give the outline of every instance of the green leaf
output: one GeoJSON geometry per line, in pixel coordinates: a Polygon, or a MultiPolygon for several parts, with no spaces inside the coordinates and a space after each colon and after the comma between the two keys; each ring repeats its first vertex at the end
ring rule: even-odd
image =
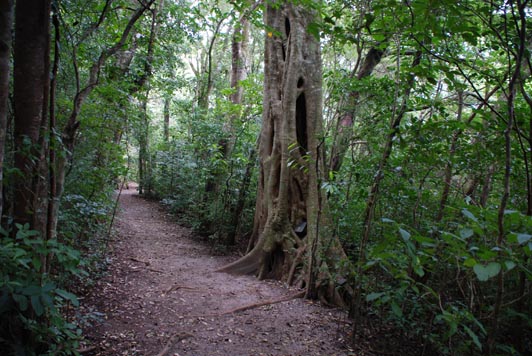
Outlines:
{"type": "Polygon", "coordinates": [[[419,277],[423,277],[425,274],[424,270],[423,269],[420,265],[416,265],[415,267],[414,265],[414,271],[419,277]]]}
{"type": "Polygon", "coordinates": [[[464,262],[464,266],[469,267],[475,267],[473,266],[477,265],[477,261],[473,258],[467,258],[464,262]]]}
{"type": "Polygon", "coordinates": [[[482,350],[482,346],[478,337],[470,328],[465,325],[463,325],[463,327],[466,332],[470,337],[479,350],[482,350]]]}
{"type": "Polygon", "coordinates": [[[34,257],[33,257],[32,261],[33,267],[34,265],[35,270],[38,270],[37,271],[41,269],[41,262],[40,257],[36,256],[34,257]]]}
{"type": "Polygon", "coordinates": [[[386,293],[383,292],[375,292],[368,294],[366,297],[366,301],[369,302],[373,301],[377,299],[378,299],[386,293]]]}
{"type": "Polygon", "coordinates": [[[492,262],[487,265],[480,264],[476,264],[473,268],[474,271],[479,281],[486,281],[491,278],[497,276],[501,270],[501,266],[500,264],[495,262],[492,262]]]}
{"type": "Polygon", "coordinates": [[[40,295],[42,291],[41,286],[31,285],[22,289],[22,293],[29,296],[34,295],[40,295]]]}
{"type": "Polygon", "coordinates": [[[516,267],[516,263],[512,261],[506,261],[505,264],[507,270],[509,271],[516,267]]]}
{"type": "Polygon", "coordinates": [[[468,228],[464,228],[459,231],[460,236],[464,239],[466,239],[472,236],[473,236],[474,233],[472,229],[468,228]]]}
{"type": "Polygon", "coordinates": [[[392,302],[391,305],[392,312],[398,317],[401,318],[403,315],[403,313],[401,309],[397,304],[398,303],[392,302]]]}
{"type": "Polygon", "coordinates": [[[477,216],[476,218],[475,215],[465,208],[463,209],[462,210],[462,214],[467,218],[475,222],[478,222],[477,216]]]}
{"type": "Polygon", "coordinates": [[[307,28],[308,33],[309,33],[314,36],[316,40],[319,40],[320,38],[320,28],[319,24],[315,23],[309,23],[308,27],[307,28]]]}
{"type": "Polygon", "coordinates": [[[391,219],[387,218],[383,218],[380,220],[384,223],[395,223],[395,221],[391,219]]]}
{"type": "Polygon", "coordinates": [[[13,294],[12,296],[14,301],[17,303],[21,311],[26,311],[28,307],[28,301],[26,296],[18,294],[13,294]]]}
{"type": "Polygon", "coordinates": [[[79,306],[79,302],[77,298],[74,294],[71,293],[61,289],[57,289],[56,292],[57,294],[66,300],[71,302],[75,307],[79,306]]]}
{"type": "Polygon", "coordinates": [[[531,238],[532,240],[532,235],[528,234],[518,233],[517,236],[517,240],[520,245],[522,245],[529,241],[531,238]]]}
{"type": "Polygon", "coordinates": [[[411,236],[411,234],[407,231],[401,228],[399,228],[399,232],[402,238],[405,242],[409,240],[411,236]]]}
{"type": "Polygon", "coordinates": [[[41,302],[41,300],[39,296],[38,295],[35,295],[31,296],[31,303],[34,311],[37,316],[40,316],[44,314],[44,308],[41,302]]]}

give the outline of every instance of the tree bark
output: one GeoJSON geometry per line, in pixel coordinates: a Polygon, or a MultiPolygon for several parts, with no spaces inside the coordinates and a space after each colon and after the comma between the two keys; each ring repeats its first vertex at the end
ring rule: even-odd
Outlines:
{"type": "Polygon", "coordinates": [[[16,5],[15,22],[14,68],[15,138],[15,166],[20,177],[14,183],[14,221],[23,224],[27,223],[41,232],[45,232],[42,220],[46,215],[46,208],[43,212],[42,192],[43,180],[41,173],[44,155],[44,135],[47,130],[49,81],[49,56],[50,0],[19,0],[16,5]]]}
{"type": "Polygon", "coordinates": [[[315,19],[315,12],[304,7],[290,2],[273,2],[266,5],[265,22],[268,29],[265,46],[265,72],[263,122],[260,137],[259,154],[260,172],[251,251],[244,257],[222,268],[221,271],[233,273],[258,273],[259,278],[275,278],[296,283],[307,288],[307,296],[338,304],[342,302],[330,273],[335,266],[328,258],[344,258],[338,239],[331,236],[325,228],[327,212],[326,202],[320,191],[320,184],[323,178],[322,111],[322,80],[320,47],[319,40],[306,30],[315,19]],[[315,269],[320,271],[318,278],[314,280],[310,276],[317,275],[304,260],[313,260],[315,269]],[[306,258],[298,255],[298,251],[306,251],[306,258]],[[292,270],[297,270],[295,278],[290,275],[292,270]]]}
{"type": "Polygon", "coordinates": [[[55,136],[56,124],[56,113],[55,109],[56,101],[56,92],[60,55],[60,26],[59,22],[58,9],[54,9],[52,19],[54,27],[54,57],[52,69],[52,78],[50,84],[49,124],[50,139],[49,150],[49,199],[47,217],[47,230],[46,235],[47,239],[52,239],[56,237],[55,222],[57,218],[55,215],[58,210],[54,207],[58,204],[57,197],[57,189],[55,169],[56,155],[55,149],[57,141],[55,136]]]}
{"type": "Polygon", "coordinates": [[[1,219],[3,208],[3,167],[5,147],[6,130],[8,118],[8,105],[9,89],[10,67],[11,46],[12,38],[13,14],[13,0],[0,1],[0,219],[1,219]]]}

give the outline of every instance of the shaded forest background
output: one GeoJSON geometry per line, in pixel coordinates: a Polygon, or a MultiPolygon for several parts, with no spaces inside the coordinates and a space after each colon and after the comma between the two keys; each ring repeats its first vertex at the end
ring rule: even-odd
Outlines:
{"type": "Polygon", "coordinates": [[[161,201],[181,223],[192,227],[219,253],[248,252],[248,257],[227,268],[232,272],[255,273],[261,278],[277,278],[306,289],[306,295],[348,309],[351,317],[353,342],[378,328],[418,346],[421,354],[462,355],[528,355],[532,353],[531,257],[532,247],[532,12],[528,1],[398,1],[382,0],[269,2],[233,1],[107,0],[86,2],[74,0],[3,0],[0,6],[0,97],[1,221],[0,258],[0,350],[15,354],[76,354],[82,333],[77,295],[104,271],[117,206],[116,193],[128,181],[138,181],[140,194],[161,201]],[[280,78],[273,59],[277,49],[304,71],[280,97],[294,95],[293,143],[282,134],[280,168],[291,180],[289,193],[266,191],[272,152],[265,154],[266,137],[277,140],[267,121],[277,114],[269,96],[290,80],[280,78]],[[262,220],[281,199],[287,203],[286,229],[262,220]],[[309,80],[321,95],[310,100],[309,80]],[[312,123],[310,102],[320,105],[312,123]],[[298,48],[296,33],[306,38],[298,48]]]}

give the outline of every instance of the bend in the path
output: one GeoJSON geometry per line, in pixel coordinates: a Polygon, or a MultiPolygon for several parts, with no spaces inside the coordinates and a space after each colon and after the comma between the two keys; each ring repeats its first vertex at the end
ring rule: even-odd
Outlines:
{"type": "Polygon", "coordinates": [[[234,276],[214,271],[229,261],[227,257],[212,256],[205,245],[193,239],[190,230],[177,224],[156,203],[140,199],[134,190],[124,190],[121,199],[121,209],[116,226],[118,238],[114,245],[114,258],[108,275],[99,281],[84,307],[97,315],[103,313],[105,321],[87,331],[97,348],[92,355],[157,355],[163,350],[166,355],[193,356],[228,355],[347,355],[343,342],[343,312],[322,307],[318,304],[300,299],[250,309],[236,313],[222,314],[242,306],[281,298],[295,292],[275,281],[259,281],[251,276],[234,276]]]}

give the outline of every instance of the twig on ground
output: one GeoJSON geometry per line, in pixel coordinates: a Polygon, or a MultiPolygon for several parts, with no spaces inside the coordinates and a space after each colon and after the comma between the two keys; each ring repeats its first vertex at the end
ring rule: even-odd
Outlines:
{"type": "Polygon", "coordinates": [[[180,289],[195,290],[197,290],[197,288],[190,287],[176,284],[167,290],[162,293],[167,294],[173,291],[176,291],[180,289]]]}
{"type": "Polygon", "coordinates": [[[191,337],[194,335],[187,333],[180,333],[173,335],[168,341],[164,348],[155,356],[163,356],[167,354],[170,350],[172,346],[176,343],[189,337],[191,337]]]}
{"type": "Polygon", "coordinates": [[[77,350],[78,353],[81,354],[87,353],[95,350],[99,348],[96,346],[88,346],[77,350]]]}
{"type": "Polygon", "coordinates": [[[151,265],[150,264],[150,262],[137,259],[138,258],[130,257],[129,259],[136,262],[143,263],[147,266],[151,265]]]}

